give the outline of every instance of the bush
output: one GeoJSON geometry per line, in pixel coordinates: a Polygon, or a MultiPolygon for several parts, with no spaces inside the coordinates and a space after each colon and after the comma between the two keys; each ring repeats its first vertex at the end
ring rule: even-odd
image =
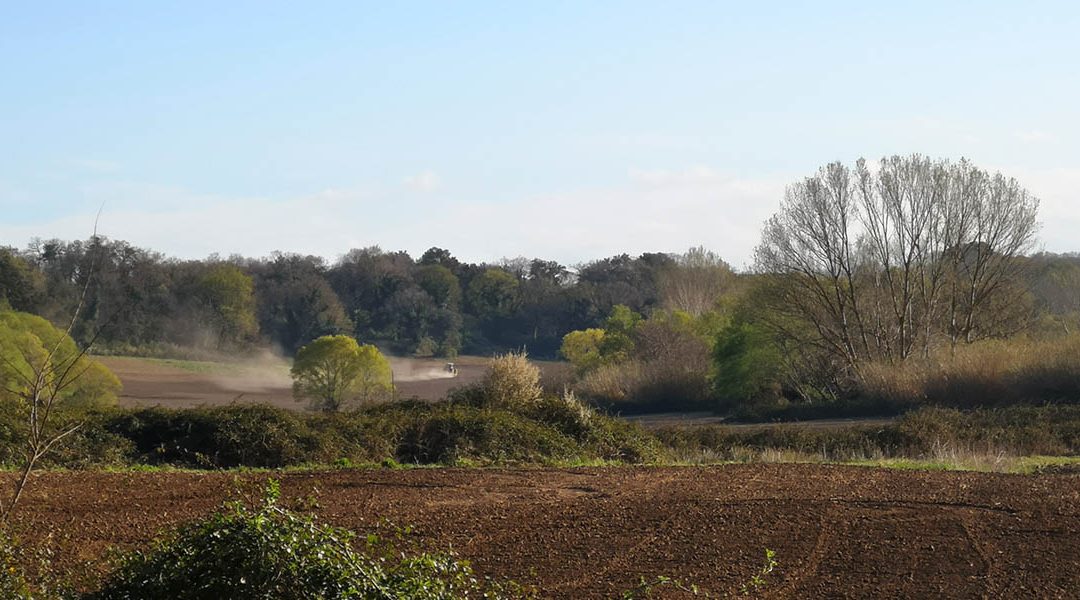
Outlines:
{"type": "Polygon", "coordinates": [[[632,391],[637,388],[642,379],[642,365],[637,361],[629,361],[621,363],[604,365],[591,371],[582,377],[574,389],[584,397],[606,408],[613,409],[625,409],[632,405],[632,391]]]}
{"type": "Polygon", "coordinates": [[[722,408],[728,408],[765,399],[777,399],[780,395],[782,363],[780,350],[759,327],[745,323],[734,323],[720,331],[713,352],[715,367],[713,386],[722,408]]]}
{"type": "Polygon", "coordinates": [[[599,413],[576,398],[572,392],[566,391],[561,396],[547,395],[526,414],[531,418],[553,427],[563,434],[574,439],[586,451],[586,455],[603,460],[630,463],[656,462],[666,458],[666,453],[655,436],[633,423],[599,413]]]}
{"type": "Polygon", "coordinates": [[[452,464],[463,461],[543,463],[576,459],[583,456],[583,450],[575,440],[546,425],[507,411],[449,405],[433,408],[429,414],[414,419],[405,429],[396,452],[397,460],[404,463],[435,464],[452,464]]]}
{"type": "Polygon", "coordinates": [[[510,352],[495,357],[491,362],[482,384],[486,405],[490,407],[518,408],[527,407],[538,402],[542,395],[542,389],[540,385],[540,369],[528,361],[526,352],[510,352]]]}
{"type": "MultiPolygon", "coordinates": [[[[189,468],[284,467],[312,464],[376,464],[388,459],[402,463],[451,464],[462,462],[547,464],[578,460],[654,461],[659,451],[654,437],[639,428],[595,412],[575,398],[546,395],[520,410],[484,407],[485,390],[478,386],[458,391],[455,402],[433,403],[406,401],[384,404],[349,413],[323,414],[300,413],[262,405],[242,405],[174,410],[159,408],[118,410],[94,415],[49,458],[48,465],[70,467],[133,465],[171,465],[189,468]]],[[[18,432],[6,426],[7,417],[0,411],[0,458],[16,464],[21,441],[18,432]]]]}
{"type": "Polygon", "coordinates": [[[238,502],[200,522],[194,523],[159,541],[149,550],[130,554],[99,590],[86,596],[90,600],[129,600],[149,598],[168,598],[178,600],[204,600],[224,598],[235,600],[280,600],[388,598],[445,599],[471,596],[506,597],[523,594],[515,588],[478,581],[467,564],[445,555],[422,555],[406,557],[380,547],[378,538],[368,537],[368,554],[356,551],[354,534],[346,530],[318,524],[313,517],[297,515],[278,506],[276,484],[272,483],[265,503],[252,509],[238,502]]]}
{"type": "Polygon", "coordinates": [[[137,461],[147,464],[170,464],[194,467],[281,467],[307,462],[318,447],[320,442],[307,426],[301,414],[264,405],[231,405],[226,407],[174,410],[151,408],[119,413],[105,424],[106,430],[132,441],[137,461]]]}

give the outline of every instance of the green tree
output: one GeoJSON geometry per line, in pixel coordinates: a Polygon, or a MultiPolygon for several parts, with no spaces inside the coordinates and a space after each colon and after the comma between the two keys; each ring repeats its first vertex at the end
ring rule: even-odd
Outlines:
{"type": "Polygon", "coordinates": [[[438,264],[420,266],[415,272],[415,280],[419,287],[425,291],[440,308],[456,308],[460,305],[461,291],[458,279],[449,268],[438,264]]]}
{"type": "Polygon", "coordinates": [[[509,317],[516,309],[520,301],[518,290],[519,282],[514,276],[499,268],[489,268],[479,275],[473,278],[468,287],[466,299],[473,314],[481,320],[488,320],[509,317]]]}
{"type": "Polygon", "coordinates": [[[573,331],[565,335],[560,350],[561,355],[571,363],[580,375],[599,367],[603,362],[601,351],[605,335],[605,330],[596,328],[591,328],[585,330],[573,331]]]}
{"type": "Polygon", "coordinates": [[[254,338],[258,332],[258,325],[255,312],[254,284],[252,278],[235,266],[227,264],[219,264],[211,267],[198,279],[197,294],[204,305],[209,310],[213,328],[218,340],[218,345],[241,344],[254,338]]]}
{"type": "Polygon", "coordinates": [[[367,403],[388,398],[392,395],[392,372],[388,360],[373,345],[359,345],[354,338],[342,335],[320,337],[298,351],[291,371],[293,379],[293,394],[297,401],[308,399],[314,409],[333,413],[350,405],[367,403]]]}
{"type": "Polygon", "coordinates": [[[0,409],[16,414],[17,431],[13,432],[22,442],[24,456],[12,496],[6,505],[0,508],[0,515],[6,518],[16,505],[36,464],[58,444],[81,427],[83,414],[88,410],[114,404],[121,386],[119,380],[106,368],[86,356],[85,350],[78,347],[68,333],[60,330],[43,318],[25,313],[5,311],[0,313],[0,409]]]}
{"type": "Polygon", "coordinates": [[[759,327],[749,323],[732,323],[719,333],[714,350],[714,390],[722,406],[731,407],[736,404],[761,400],[765,396],[777,397],[781,391],[782,353],[766,332],[759,327]]]}
{"type": "Polygon", "coordinates": [[[31,312],[39,309],[45,294],[45,281],[43,275],[10,249],[0,247],[0,307],[6,302],[14,310],[31,312]]]}
{"type": "Polygon", "coordinates": [[[325,269],[320,258],[286,254],[275,254],[271,263],[259,266],[256,275],[256,292],[259,297],[259,312],[260,330],[288,352],[294,352],[302,345],[323,335],[333,335],[352,330],[353,326],[336,294],[324,277],[325,269]]]}
{"type": "Polygon", "coordinates": [[[642,316],[628,307],[620,304],[613,307],[611,313],[604,323],[605,334],[600,349],[605,361],[612,362],[620,362],[628,359],[635,349],[634,333],[643,320],[642,316]]]}

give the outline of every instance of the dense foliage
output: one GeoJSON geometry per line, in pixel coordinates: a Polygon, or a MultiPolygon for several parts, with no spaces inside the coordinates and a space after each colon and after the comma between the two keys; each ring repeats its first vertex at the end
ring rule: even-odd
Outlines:
{"type": "Polygon", "coordinates": [[[291,372],[294,381],[293,392],[297,400],[309,400],[313,409],[325,412],[334,412],[357,405],[370,404],[391,399],[393,386],[392,373],[389,362],[374,345],[359,345],[354,338],[342,335],[331,336],[323,336],[300,348],[294,360],[291,372]]]}
{"type": "Polygon", "coordinates": [[[10,311],[0,311],[0,403],[16,411],[28,409],[30,400],[25,396],[34,389],[40,395],[55,394],[58,401],[57,408],[64,410],[99,408],[114,405],[121,385],[114,375],[100,364],[81,354],[73,339],[43,318],[31,314],[10,311]],[[42,383],[37,384],[38,374],[44,374],[42,383]]]}
{"type": "Polygon", "coordinates": [[[387,252],[375,247],[350,250],[332,265],[319,257],[282,253],[259,259],[213,256],[203,261],[180,261],[118,241],[97,237],[84,241],[36,240],[25,249],[0,248],[0,303],[58,321],[70,316],[88,279],[90,298],[73,334],[81,344],[98,335],[99,347],[116,352],[149,353],[177,346],[229,351],[268,341],[290,354],[322,335],[347,334],[399,353],[453,357],[460,352],[481,353],[525,347],[535,356],[553,357],[566,332],[598,324],[618,303],[640,312],[663,304],[662,274],[680,267],[677,261],[665,254],[648,254],[635,258],[624,255],[583,265],[574,272],[557,263],[539,259],[508,259],[495,264],[463,264],[444,249],[432,248],[416,260],[403,252],[387,252]]]}
{"type": "MultiPolygon", "coordinates": [[[[187,468],[282,467],[316,464],[377,464],[387,461],[405,464],[552,464],[588,462],[656,462],[666,456],[656,439],[636,425],[594,412],[575,400],[548,395],[524,411],[484,407],[483,393],[472,391],[455,401],[438,403],[401,402],[336,414],[298,412],[258,405],[242,405],[175,410],[157,408],[108,410],[92,416],[43,462],[48,465],[73,467],[137,465],[168,465],[187,468]]],[[[18,465],[22,436],[14,426],[18,417],[0,414],[0,464],[18,465]]]]}
{"type": "Polygon", "coordinates": [[[468,564],[449,555],[419,554],[412,556],[396,553],[373,535],[366,538],[362,547],[353,532],[318,523],[314,517],[298,514],[279,506],[276,483],[271,482],[266,500],[255,508],[236,501],[204,520],[184,526],[169,536],[158,540],[152,548],[129,554],[98,590],[84,596],[85,600],[131,600],[147,598],[169,598],[179,600],[204,600],[226,598],[237,600],[305,600],[392,599],[447,600],[466,597],[504,598],[525,597],[524,591],[512,585],[484,581],[474,575],[468,564]]]}

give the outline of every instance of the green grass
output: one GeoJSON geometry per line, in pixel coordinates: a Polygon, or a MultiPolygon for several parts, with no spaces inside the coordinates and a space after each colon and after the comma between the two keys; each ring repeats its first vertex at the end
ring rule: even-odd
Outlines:
{"type": "Polygon", "coordinates": [[[243,365],[217,362],[174,359],[150,358],[131,358],[149,363],[196,373],[213,374],[231,374],[241,372],[243,365]]]}
{"type": "Polygon", "coordinates": [[[194,373],[216,375],[242,375],[250,371],[280,370],[282,374],[289,375],[289,365],[284,362],[278,365],[267,366],[247,363],[242,361],[233,362],[229,361],[183,359],[173,358],[162,358],[124,355],[101,355],[94,358],[105,358],[109,360],[116,360],[134,362],[140,362],[194,373]]]}

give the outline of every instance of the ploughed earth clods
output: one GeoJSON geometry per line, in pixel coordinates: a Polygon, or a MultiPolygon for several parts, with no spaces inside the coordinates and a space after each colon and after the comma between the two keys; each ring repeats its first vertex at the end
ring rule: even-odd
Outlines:
{"type": "MultiPolygon", "coordinates": [[[[1074,598],[1080,595],[1080,477],[1073,475],[1016,476],[974,473],[923,472],[812,465],[740,465],[704,468],[601,468],[522,470],[360,470],[281,474],[286,498],[317,497],[321,519],[363,533],[385,527],[385,521],[413,527],[413,540],[429,550],[452,548],[482,573],[536,585],[547,598],[609,598],[635,585],[640,576],[668,575],[693,583],[716,594],[733,594],[761,568],[766,547],[775,551],[780,564],[759,596],[778,598],[837,597],[1074,598]]],[[[158,530],[211,512],[236,489],[235,474],[71,472],[36,475],[15,519],[22,530],[54,544],[58,568],[78,572],[87,566],[103,570],[109,548],[129,548],[146,543],[158,530]]],[[[252,482],[267,475],[243,475],[252,482]]]]}

